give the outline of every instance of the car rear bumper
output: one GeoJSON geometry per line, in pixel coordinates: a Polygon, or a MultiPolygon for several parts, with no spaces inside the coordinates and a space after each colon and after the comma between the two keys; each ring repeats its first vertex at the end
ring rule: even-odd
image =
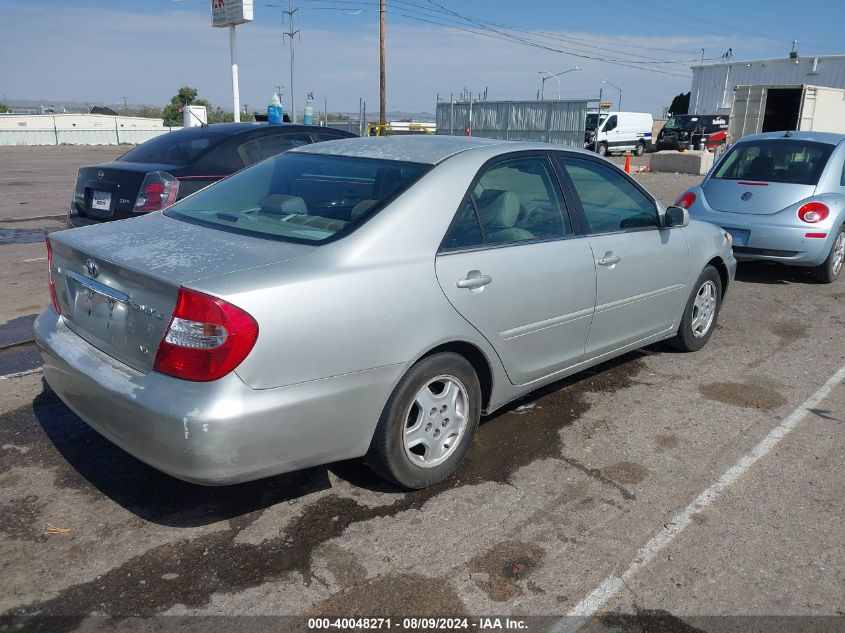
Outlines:
{"type": "Polygon", "coordinates": [[[66,221],[67,228],[74,228],[96,224],[100,224],[105,220],[90,218],[76,214],[68,214],[66,221]]]}
{"type": "Polygon", "coordinates": [[[702,208],[699,203],[690,209],[692,218],[713,223],[731,233],[734,239],[734,253],[736,258],[741,261],[761,260],[782,262],[786,264],[800,266],[816,266],[824,262],[830,252],[836,232],[828,227],[815,227],[809,224],[801,226],[784,224],[777,213],[770,216],[752,215],[720,212],[702,208]],[[808,233],[826,234],[824,238],[815,238],[807,237],[808,233]]]}
{"type": "Polygon", "coordinates": [[[375,426],[391,390],[405,369],[405,365],[392,365],[275,389],[253,390],[234,373],[210,383],[184,381],[154,372],[143,374],[102,353],[67,328],[62,319],[51,307],[39,316],[35,323],[35,336],[43,361],[44,377],[52,389],[82,420],[121,448],[152,467],[189,482],[210,485],[231,484],[363,455],[368,449],[375,426]]]}

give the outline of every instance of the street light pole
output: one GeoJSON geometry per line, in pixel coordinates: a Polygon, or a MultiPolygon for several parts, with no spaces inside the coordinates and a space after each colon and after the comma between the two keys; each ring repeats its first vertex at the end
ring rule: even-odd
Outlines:
{"type": "Polygon", "coordinates": [[[606,79],[604,79],[603,82],[617,89],[619,93],[618,110],[621,111],[622,109],[622,89],[609,81],[606,79]]]}
{"type": "Polygon", "coordinates": [[[553,78],[558,82],[558,94],[557,99],[561,100],[561,83],[559,77],[564,74],[582,69],[576,65],[575,67],[558,73],[552,73],[549,71],[539,71],[539,74],[543,75],[544,74],[549,76],[541,78],[541,84],[540,99],[544,100],[544,86],[546,79],[553,78]]]}
{"type": "Polygon", "coordinates": [[[380,127],[380,134],[384,132],[384,126],[386,126],[386,61],[385,38],[385,0],[380,0],[380,5],[379,9],[380,15],[380,101],[379,123],[380,127]]]}

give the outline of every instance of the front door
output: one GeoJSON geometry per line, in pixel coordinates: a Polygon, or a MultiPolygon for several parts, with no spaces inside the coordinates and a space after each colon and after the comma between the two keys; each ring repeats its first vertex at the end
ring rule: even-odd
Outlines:
{"type": "Polygon", "coordinates": [[[485,168],[459,211],[436,259],[436,273],[443,291],[457,311],[484,335],[499,355],[512,383],[522,385],[569,367],[581,361],[591,322],[596,290],[595,267],[590,246],[586,239],[575,237],[571,222],[562,200],[554,170],[546,155],[534,155],[503,160],[485,168]]]}
{"type": "Polygon", "coordinates": [[[597,279],[596,308],[586,347],[586,356],[591,358],[672,329],[688,294],[686,283],[688,276],[688,246],[683,230],[676,228],[661,228],[656,203],[618,170],[600,162],[560,156],[557,160],[570,179],[587,221],[588,240],[596,263],[597,279]]]}

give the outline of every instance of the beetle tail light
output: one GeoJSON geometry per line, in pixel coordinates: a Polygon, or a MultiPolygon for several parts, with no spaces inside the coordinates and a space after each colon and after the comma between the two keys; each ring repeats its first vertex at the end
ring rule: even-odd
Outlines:
{"type": "Polygon", "coordinates": [[[798,208],[798,218],[804,222],[814,224],[822,221],[828,217],[829,211],[828,207],[824,204],[820,202],[809,202],[798,208]]]}
{"type": "Polygon", "coordinates": [[[678,198],[675,205],[685,209],[689,209],[696,201],[696,197],[694,193],[688,192],[678,198]]]}
{"type": "Polygon", "coordinates": [[[49,236],[44,239],[46,243],[49,279],[49,285],[51,298],[53,307],[56,312],[61,315],[61,308],[56,290],[54,278],[54,271],[52,261],[52,246],[49,236]]]}
{"type": "Polygon", "coordinates": [[[133,209],[133,213],[145,213],[163,210],[177,199],[179,188],[179,182],[177,178],[165,171],[157,171],[146,174],[133,209]]]}
{"type": "Polygon", "coordinates": [[[234,370],[246,357],[253,348],[258,336],[258,324],[248,313],[222,299],[182,287],[179,291],[172,317],[157,352],[153,370],[182,379],[201,382],[217,380],[234,370]]]}

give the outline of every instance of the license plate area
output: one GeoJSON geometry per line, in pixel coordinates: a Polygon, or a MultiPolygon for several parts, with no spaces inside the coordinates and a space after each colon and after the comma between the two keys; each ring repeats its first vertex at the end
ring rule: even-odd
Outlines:
{"type": "Polygon", "coordinates": [[[128,296],[95,281],[73,272],[69,271],[66,276],[69,303],[72,308],[71,321],[79,330],[104,343],[121,349],[125,346],[126,336],[126,324],[130,302],[128,296]]]}
{"type": "Polygon", "coordinates": [[[108,217],[112,215],[112,192],[101,190],[91,190],[91,193],[89,209],[90,214],[97,217],[108,217]]]}
{"type": "Polygon", "coordinates": [[[733,244],[736,246],[747,246],[750,236],[750,230],[737,229],[728,227],[724,227],[725,231],[729,233],[733,239],[733,244]]]}

